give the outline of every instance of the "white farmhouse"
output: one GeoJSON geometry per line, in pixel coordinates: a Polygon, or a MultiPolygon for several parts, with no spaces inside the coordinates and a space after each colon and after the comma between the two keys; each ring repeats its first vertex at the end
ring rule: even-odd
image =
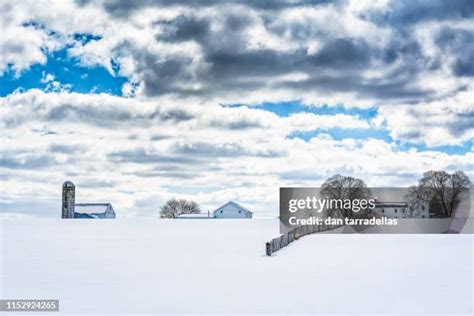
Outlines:
{"type": "Polygon", "coordinates": [[[375,211],[390,218],[404,218],[408,217],[408,206],[406,202],[377,202],[375,207],[375,211]]]}
{"type": "Polygon", "coordinates": [[[429,208],[427,205],[423,205],[416,209],[413,209],[409,207],[407,202],[377,202],[375,207],[375,211],[390,218],[429,218],[429,208]]]}
{"type": "Polygon", "coordinates": [[[423,204],[419,206],[415,209],[412,209],[411,212],[413,218],[430,218],[430,212],[429,203],[423,203],[423,204]]]}
{"type": "Polygon", "coordinates": [[[235,202],[231,201],[230,201],[216,209],[213,213],[213,217],[216,218],[252,218],[252,212],[235,202]]]}

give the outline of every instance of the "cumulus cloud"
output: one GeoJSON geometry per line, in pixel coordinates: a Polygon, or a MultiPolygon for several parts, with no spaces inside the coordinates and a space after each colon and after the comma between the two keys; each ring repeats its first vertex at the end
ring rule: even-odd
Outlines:
{"type": "Polygon", "coordinates": [[[392,136],[395,139],[403,141],[407,139],[416,142],[425,143],[429,146],[456,145],[470,141],[474,138],[474,90],[469,89],[444,98],[430,102],[423,102],[414,107],[408,104],[388,107],[381,107],[379,111],[380,119],[385,119],[392,136]]]}
{"type": "MultiPolygon", "coordinates": [[[[79,58],[84,65],[101,65],[114,74],[112,61],[118,64],[120,74],[130,79],[122,88],[124,95],[146,98],[159,98],[167,96],[198,103],[244,103],[277,102],[297,99],[309,105],[341,104],[347,107],[393,107],[405,105],[414,110],[404,111],[414,121],[426,103],[440,101],[464,89],[472,92],[472,48],[463,44],[471,42],[474,31],[472,4],[467,1],[413,3],[404,1],[371,3],[356,1],[321,1],[298,4],[255,4],[244,1],[220,2],[191,2],[186,5],[173,2],[140,1],[132,4],[120,1],[108,1],[101,3],[85,1],[79,3],[78,12],[105,12],[95,25],[95,33],[101,36],[99,40],[77,43],[69,49],[70,55],[79,58]]],[[[426,133],[419,131],[415,133],[391,131],[393,135],[405,141],[423,143],[429,146],[435,143],[423,137],[426,133]]],[[[444,144],[459,144],[468,138],[455,136],[450,128],[442,130],[444,144]]],[[[387,124],[389,128],[397,124],[387,124]]]]}
{"type": "Polygon", "coordinates": [[[0,75],[3,75],[10,67],[17,77],[18,77],[22,71],[29,68],[34,64],[45,64],[47,60],[47,53],[55,50],[64,45],[61,37],[47,32],[46,30],[39,28],[34,24],[28,24],[26,18],[16,16],[11,14],[11,8],[14,4],[6,2],[1,2],[0,9],[2,12],[0,19],[0,23],[2,26],[2,35],[0,38],[1,55],[0,64],[0,75]]]}
{"type": "Polygon", "coordinates": [[[464,170],[472,177],[474,173],[472,166],[473,154],[455,155],[426,151],[399,151],[396,144],[374,139],[334,139],[328,133],[333,128],[353,130],[374,128],[372,123],[352,115],[318,115],[311,113],[299,113],[283,117],[267,111],[250,107],[184,106],[178,102],[159,103],[155,101],[116,97],[104,94],[90,95],[67,92],[47,93],[37,89],[21,93],[16,93],[1,99],[3,114],[0,123],[4,132],[1,137],[3,149],[0,158],[0,168],[6,201],[29,200],[41,195],[52,201],[58,197],[58,188],[65,179],[71,179],[78,185],[78,200],[85,201],[106,199],[117,205],[124,213],[140,211],[155,213],[159,204],[169,197],[185,197],[194,199],[211,209],[227,199],[238,199],[261,214],[275,215],[279,186],[316,186],[335,173],[351,174],[365,179],[371,185],[405,185],[413,183],[421,172],[428,169],[464,170]],[[287,136],[296,131],[316,131],[315,136],[307,141],[287,136]],[[45,186],[44,179],[50,184],[45,186]]]}
{"type": "MultiPolygon", "coordinates": [[[[74,54],[86,60],[100,60],[99,56],[118,56],[117,62],[125,65],[125,72],[141,85],[139,91],[144,96],[153,97],[165,94],[211,98],[232,102],[252,102],[265,101],[265,91],[279,89],[286,99],[304,99],[311,103],[319,103],[321,93],[328,99],[338,98],[344,103],[376,105],[380,102],[389,103],[402,101],[411,103],[437,95],[436,86],[418,86],[418,80],[436,70],[438,60],[433,60],[421,50],[419,41],[410,34],[419,26],[413,22],[409,28],[398,21],[408,18],[407,10],[408,4],[399,7],[396,3],[364,10],[344,2],[323,2],[310,5],[263,7],[244,2],[222,3],[205,3],[206,10],[193,10],[194,3],[187,7],[170,4],[164,5],[171,14],[153,17],[157,7],[145,1],[133,6],[117,1],[105,3],[103,7],[113,19],[119,14],[119,19],[124,26],[119,34],[112,33],[100,41],[95,41],[74,49],[74,54]],[[294,71],[303,75],[300,80],[281,80],[294,71]],[[391,11],[401,12],[399,18],[392,18],[391,11]],[[144,20],[138,26],[134,21],[140,19],[144,20]]],[[[449,6],[437,5],[428,12],[434,17],[467,19],[469,14],[455,14],[464,10],[464,3],[449,6]]],[[[463,58],[459,63],[457,74],[465,71],[467,58],[463,58]]],[[[421,5],[412,9],[416,11],[425,8],[421,5]]],[[[431,19],[420,17],[420,23],[431,19]]]]}

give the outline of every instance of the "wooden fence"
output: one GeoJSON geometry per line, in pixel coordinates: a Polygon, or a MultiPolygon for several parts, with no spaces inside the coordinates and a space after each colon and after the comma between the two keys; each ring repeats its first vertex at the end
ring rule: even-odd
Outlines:
{"type": "Polygon", "coordinates": [[[342,226],[336,225],[302,225],[304,226],[299,226],[292,229],[286,233],[280,236],[273,239],[269,242],[266,243],[266,255],[271,256],[275,252],[304,236],[311,234],[330,230],[335,229],[342,226]]]}

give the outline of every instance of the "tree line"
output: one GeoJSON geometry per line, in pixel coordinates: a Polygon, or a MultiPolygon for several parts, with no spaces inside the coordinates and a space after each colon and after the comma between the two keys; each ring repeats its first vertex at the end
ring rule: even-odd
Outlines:
{"type": "MultiPolygon", "coordinates": [[[[462,200],[462,196],[469,191],[471,184],[470,180],[466,174],[461,171],[457,171],[451,174],[445,171],[435,171],[431,170],[423,174],[417,185],[409,187],[405,196],[409,209],[415,209],[425,205],[429,205],[429,209],[438,217],[452,217],[462,200]]],[[[349,176],[335,175],[324,182],[321,189],[321,194],[330,198],[343,200],[347,199],[352,201],[356,199],[369,199],[372,194],[363,180],[355,178],[349,176]]],[[[368,215],[368,211],[356,215],[349,209],[336,210],[341,214],[330,214],[333,216],[351,217],[368,215]]]]}
{"type": "MultiPolygon", "coordinates": [[[[406,197],[407,202],[410,208],[416,208],[428,204],[430,208],[438,217],[452,217],[461,202],[462,195],[469,191],[471,186],[471,182],[467,175],[461,171],[457,171],[451,174],[445,171],[435,171],[431,170],[423,174],[417,185],[409,187],[406,197]]],[[[321,188],[321,194],[326,197],[333,199],[349,200],[351,201],[370,198],[371,193],[364,181],[360,179],[349,176],[345,176],[337,174],[327,179],[323,184],[321,188]]],[[[180,215],[185,214],[197,214],[201,213],[200,206],[194,201],[173,198],[160,207],[160,218],[176,218],[180,215]]],[[[331,216],[340,217],[370,216],[369,212],[361,212],[356,215],[349,209],[343,209],[337,210],[338,214],[330,214],[331,216]]]]}

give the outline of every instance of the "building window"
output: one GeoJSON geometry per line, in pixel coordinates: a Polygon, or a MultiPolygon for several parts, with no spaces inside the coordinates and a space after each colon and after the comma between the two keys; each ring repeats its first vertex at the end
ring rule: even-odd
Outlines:
{"type": "Polygon", "coordinates": [[[221,210],[220,213],[223,213],[223,210],[221,210]]]}
{"type": "Polygon", "coordinates": [[[421,209],[424,211],[425,210],[425,206],[421,206],[421,209]]]}
{"type": "Polygon", "coordinates": [[[394,213],[398,213],[398,210],[396,209],[394,209],[394,213]]]}
{"type": "Polygon", "coordinates": [[[239,210],[239,213],[241,213],[241,210],[239,210]]]}

